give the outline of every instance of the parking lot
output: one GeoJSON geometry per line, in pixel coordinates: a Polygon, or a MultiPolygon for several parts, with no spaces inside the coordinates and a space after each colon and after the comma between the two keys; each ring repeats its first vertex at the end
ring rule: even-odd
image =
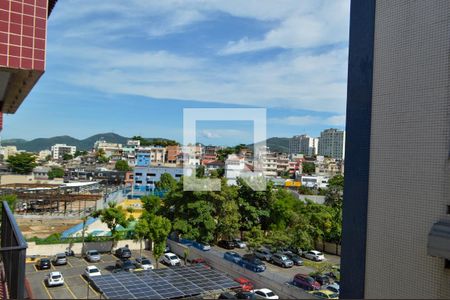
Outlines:
{"type": "MultiPolygon", "coordinates": [[[[291,282],[295,274],[301,273],[302,274],[307,274],[317,271],[314,267],[315,265],[319,265],[320,263],[313,262],[305,258],[301,258],[311,266],[294,266],[290,268],[284,268],[273,264],[268,262],[264,262],[268,269],[264,272],[269,272],[277,275],[277,277],[283,278],[283,282],[279,283],[291,282]]],[[[249,253],[247,249],[241,249],[227,250],[213,245],[212,250],[215,251],[221,252],[223,253],[227,251],[233,251],[237,252],[242,255],[249,253]]],[[[340,265],[340,257],[335,255],[325,254],[326,261],[330,262],[333,265],[340,265]]]]}
{"type": "MultiPolygon", "coordinates": [[[[98,299],[102,296],[91,286],[90,286],[86,278],[82,275],[86,266],[91,265],[97,266],[103,274],[111,273],[114,269],[115,263],[117,259],[113,254],[102,254],[101,261],[96,263],[87,262],[86,260],[78,257],[68,257],[68,262],[66,265],[58,266],[51,266],[51,269],[43,270],[38,270],[35,265],[35,263],[26,263],[26,276],[31,286],[35,300],[36,299],[98,299]],[[46,275],[53,271],[59,271],[62,273],[65,282],[63,286],[53,287],[47,287],[45,281],[46,275]]],[[[155,266],[155,261],[150,251],[143,251],[143,256],[149,257],[155,266]]],[[[133,256],[132,261],[134,257],[139,256],[139,251],[132,251],[133,256]]],[[[158,267],[163,268],[166,267],[160,263],[158,267]]]]}

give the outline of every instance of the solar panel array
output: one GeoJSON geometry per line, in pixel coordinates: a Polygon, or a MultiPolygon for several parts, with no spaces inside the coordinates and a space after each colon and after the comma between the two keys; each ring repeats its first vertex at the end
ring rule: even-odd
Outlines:
{"type": "Polygon", "coordinates": [[[127,272],[114,273],[112,274],[92,277],[93,284],[103,293],[103,296],[109,299],[167,299],[194,296],[208,292],[239,287],[239,284],[223,274],[215,270],[209,269],[202,265],[193,265],[195,266],[169,268],[153,270],[141,271],[131,273],[127,272]]]}

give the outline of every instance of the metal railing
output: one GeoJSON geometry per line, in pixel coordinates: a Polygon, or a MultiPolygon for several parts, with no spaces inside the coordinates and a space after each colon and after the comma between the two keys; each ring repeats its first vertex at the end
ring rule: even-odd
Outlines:
{"type": "Polygon", "coordinates": [[[25,269],[27,244],[22,234],[6,201],[3,201],[2,206],[1,232],[0,249],[0,257],[3,263],[4,269],[4,275],[3,280],[6,281],[8,296],[11,299],[24,299],[25,293],[25,269]]]}

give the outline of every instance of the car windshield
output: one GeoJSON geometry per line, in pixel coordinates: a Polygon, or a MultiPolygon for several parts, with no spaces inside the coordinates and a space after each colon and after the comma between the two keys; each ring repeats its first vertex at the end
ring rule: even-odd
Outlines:
{"type": "Polygon", "coordinates": [[[100,271],[96,268],[91,268],[90,270],[89,268],[89,273],[96,273],[100,271]]]}
{"type": "Polygon", "coordinates": [[[306,280],[308,283],[313,283],[315,280],[311,277],[307,277],[306,280]]]}
{"type": "Polygon", "coordinates": [[[281,256],[279,257],[283,260],[287,260],[288,258],[285,256],[281,256]]]}
{"type": "Polygon", "coordinates": [[[61,275],[52,275],[52,279],[56,279],[54,280],[59,279],[61,278],[61,275]]]}
{"type": "Polygon", "coordinates": [[[177,256],[173,255],[169,256],[169,259],[172,260],[176,260],[179,258],[177,256]]]}
{"type": "Polygon", "coordinates": [[[316,255],[320,256],[324,254],[320,252],[318,252],[317,251],[316,255]]]}
{"type": "Polygon", "coordinates": [[[56,257],[59,258],[65,258],[66,257],[65,254],[57,254],[56,257]]]}
{"type": "Polygon", "coordinates": [[[147,265],[151,264],[151,261],[147,259],[143,259],[142,262],[142,264],[146,264],[147,265]]]}
{"type": "Polygon", "coordinates": [[[267,293],[268,298],[269,297],[272,297],[276,295],[271,291],[267,293]]]}
{"type": "Polygon", "coordinates": [[[49,259],[43,259],[42,258],[41,263],[49,263],[49,259]]]}
{"type": "Polygon", "coordinates": [[[92,251],[88,254],[92,256],[98,255],[100,254],[96,251],[92,251]]]}
{"type": "Polygon", "coordinates": [[[330,293],[329,298],[338,298],[338,294],[331,294],[330,293]]]}

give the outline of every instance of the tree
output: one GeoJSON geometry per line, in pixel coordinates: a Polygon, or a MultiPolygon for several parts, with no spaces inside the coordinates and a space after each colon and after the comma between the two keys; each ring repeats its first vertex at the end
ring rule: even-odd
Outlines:
{"type": "Polygon", "coordinates": [[[63,160],[65,161],[73,159],[73,155],[72,155],[68,153],[64,153],[63,156],[63,160]]]}
{"type": "Polygon", "coordinates": [[[155,258],[156,263],[156,267],[159,268],[159,261],[166,248],[166,244],[168,236],[171,230],[171,225],[170,220],[164,217],[160,216],[155,216],[148,225],[149,231],[149,235],[154,244],[153,249],[153,254],[155,258]]]}
{"type": "Polygon", "coordinates": [[[229,199],[222,202],[221,208],[218,212],[217,225],[216,232],[216,236],[220,236],[225,239],[229,239],[234,238],[236,234],[239,230],[239,222],[240,218],[238,205],[233,199],[229,199]]]}
{"type": "Polygon", "coordinates": [[[139,256],[142,257],[142,242],[149,234],[149,226],[145,218],[140,218],[136,224],[135,228],[134,229],[134,233],[136,240],[140,243],[140,247],[139,256]]]}
{"type": "Polygon", "coordinates": [[[302,165],[302,170],[304,174],[311,174],[315,173],[315,164],[312,162],[303,162],[302,165]]]}
{"type": "Polygon", "coordinates": [[[156,183],[156,188],[157,188],[162,191],[166,191],[167,192],[176,188],[177,184],[177,181],[168,173],[163,173],[161,176],[159,181],[157,182],[156,183]]]}
{"type": "Polygon", "coordinates": [[[14,172],[20,174],[27,174],[31,173],[33,169],[37,166],[36,160],[36,156],[35,155],[31,153],[22,152],[8,157],[7,162],[12,170],[14,172]]]}
{"type": "Polygon", "coordinates": [[[59,178],[63,178],[64,176],[64,169],[63,169],[59,167],[52,167],[50,171],[48,173],[48,178],[50,179],[59,178]]]}
{"type": "Polygon", "coordinates": [[[114,202],[109,202],[108,207],[101,210],[96,211],[93,215],[95,217],[100,217],[102,222],[105,223],[110,230],[112,235],[113,243],[117,240],[118,236],[117,231],[117,226],[120,225],[124,227],[128,227],[128,221],[129,221],[126,217],[125,211],[114,202]]]}
{"type": "Polygon", "coordinates": [[[88,154],[88,153],[89,152],[85,151],[76,150],[74,154],[74,157],[84,156],[88,154]]]}
{"type": "Polygon", "coordinates": [[[17,200],[17,196],[12,194],[8,194],[10,195],[4,195],[0,196],[0,209],[1,207],[0,216],[0,221],[2,216],[1,210],[2,211],[3,209],[3,201],[6,201],[11,211],[12,212],[14,213],[17,200]]]}
{"type": "Polygon", "coordinates": [[[205,175],[205,166],[201,165],[199,166],[197,166],[196,169],[196,177],[199,178],[203,178],[205,175]]]}
{"type": "Polygon", "coordinates": [[[337,207],[342,208],[343,202],[344,179],[342,175],[337,175],[333,177],[328,181],[328,188],[325,195],[325,204],[332,207],[337,207]]]}
{"type": "Polygon", "coordinates": [[[247,236],[247,248],[249,252],[252,252],[261,247],[264,242],[264,236],[263,231],[262,231],[260,226],[254,226],[256,227],[252,227],[247,236]]]}
{"type": "Polygon", "coordinates": [[[115,170],[120,171],[128,171],[132,169],[129,166],[127,161],[125,160],[118,160],[115,164],[115,170]]]}

